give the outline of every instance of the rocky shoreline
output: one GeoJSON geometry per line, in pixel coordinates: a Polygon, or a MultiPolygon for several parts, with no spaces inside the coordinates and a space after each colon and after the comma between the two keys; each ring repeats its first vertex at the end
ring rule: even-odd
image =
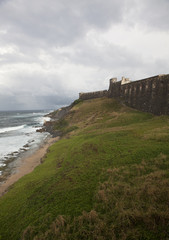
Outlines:
{"type": "Polygon", "coordinates": [[[46,117],[50,117],[51,120],[45,122],[43,127],[42,128],[37,130],[37,132],[46,132],[50,133],[52,137],[61,137],[63,134],[61,130],[56,129],[56,127],[55,127],[57,122],[62,119],[68,114],[70,110],[73,106],[73,104],[70,105],[66,107],[61,108],[53,112],[46,115],[44,116],[46,117]]]}
{"type": "MultiPolygon", "coordinates": [[[[44,124],[42,128],[35,130],[38,132],[42,132],[40,133],[46,132],[50,134],[50,136],[39,146],[39,150],[44,145],[52,138],[51,141],[55,138],[56,139],[57,137],[57,140],[64,135],[62,131],[57,129],[56,126],[57,122],[61,120],[70,112],[71,108],[75,105],[77,100],[76,101],[71,104],[71,105],[64,107],[61,108],[46,115],[44,116],[50,118],[50,121],[46,121],[44,124]]],[[[17,170],[17,169],[20,165],[22,161],[22,159],[27,158],[33,154],[34,154],[34,151],[31,151],[28,144],[27,144],[23,146],[20,153],[18,152],[13,152],[9,157],[6,162],[7,163],[6,166],[3,167],[3,173],[4,174],[0,175],[0,186],[2,186],[12,175],[16,174],[17,170]]],[[[34,150],[37,151],[38,151],[38,149],[34,150]]]]}
{"type": "MultiPolygon", "coordinates": [[[[0,175],[0,186],[12,175],[16,173],[18,167],[22,161],[22,159],[26,158],[30,156],[44,145],[47,143],[50,138],[49,136],[44,140],[43,140],[41,144],[37,147],[33,147],[35,148],[31,149],[29,143],[24,145],[20,150],[20,151],[13,152],[6,157],[5,165],[2,168],[1,166],[2,175],[0,175]]],[[[33,139],[30,143],[34,142],[34,140],[33,139]]]]}
{"type": "Polygon", "coordinates": [[[55,142],[59,140],[59,137],[55,138],[49,138],[34,152],[30,153],[22,158],[17,160],[10,163],[14,165],[9,168],[9,166],[6,170],[5,175],[3,175],[3,179],[0,180],[2,180],[0,183],[0,197],[4,195],[8,190],[11,185],[12,185],[22,177],[27,174],[33,171],[35,167],[36,167],[43,162],[43,158],[44,158],[47,152],[49,147],[55,142]]]}

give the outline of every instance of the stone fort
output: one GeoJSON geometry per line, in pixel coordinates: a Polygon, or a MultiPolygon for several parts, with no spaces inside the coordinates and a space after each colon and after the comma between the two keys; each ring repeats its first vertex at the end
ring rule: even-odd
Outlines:
{"type": "Polygon", "coordinates": [[[117,78],[110,79],[109,89],[101,91],[84,93],[79,93],[79,99],[86,100],[95,98],[106,97],[115,98],[119,100],[128,106],[145,112],[149,112],[158,115],[169,115],[169,74],[162,74],[164,75],[159,75],[140,80],[134,81],[130,81],[129,78],[122,77],[122,81],[117,81],[117,78]]]}

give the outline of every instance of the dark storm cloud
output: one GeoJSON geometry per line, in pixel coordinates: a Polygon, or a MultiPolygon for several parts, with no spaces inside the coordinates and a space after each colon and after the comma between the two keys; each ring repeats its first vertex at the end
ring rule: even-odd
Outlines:
{"type": "Polygon", "coordinates": [[[95,28],[104,31],[113,24],[117,24],[123,22],[143,23],[151,28],[168,29],[169,27],[169,13],[168,15],[169,4],[169,0],[161,0],[159,5],[159,0],[149,0],[145,1],[131,0],[114,1],[110,0],[105,1],[97,0],[90,1],[88,0],[80,1],[74,0],[70,1],[66,0],[58,1],[50,0],[46,1],[38,0],[34,1],[32,0],[28,1],[18,0],[3,0],[0,9],[0,23],[1,29],[7,30],[7,33],[3,36],[5,40],[17,44],[21,47],[23,45],[27,45],[32,47],[37,45],[42,47],[51,44],[54,46],[61,46],[68,45],[85,35],[90,28],[95,28]]]}
{"type": "Polygon", "coordinates": [[[63,95],[58,97],[55,95],[43,96],[37,95],[39,96],[32,96],[30,93],[26,94],[23,95],[18,93],[18,95],[16,95],[10,96],[1,94],[0,97],[0,109],[1,111],[8,110],[20,110],[39,109],[57,109],[65,105],[67,105],[73,102],[74,98],[72,97],[68,97],[63,95]]]}
{"type": "Polygon", "coordinates": [[[71,94],[73,95],[67,96],[61,89],[58,91],[62,91],[63,94],[54,93],[48,94],[48,95],[43,92],[39,91],[39,93],[34,92],[29,89],[24,91],[23,90],[15,89],[8,93],[9,89],[5,88],[4,88],[3,92],[0,92],[0,110],[7,110],[20,109],[24,110],[28,109],[57,109],[57,108],[66,104],[70,104],[75,99],[75,95],[71,94]]]}
{"type": "Polygon", "coordinates": [[[110,1],[105,2],[100,0],[86,1],[75,1],[77,0],[70,1],[66,0],[60,1],[55,1],[51,0],[45,1],[38,0],[34,1],[32,0],[28,1],[15,0],[11,1],[6,1],[6,4],[3,4],[0,9],[0,24],[2,28],[6,27],[11,36],[6,35],[6,39],[11,40],[17,42],[22,45],[22,40],[24,43],[32,45],[31,39],[34,39],[35,43],[33,44],[37,44],[37,40],[41,45],[50,43],[56,46],[61,46],[69,44],[74,41],[78,38],[82,36],[87,31],[89,27],[95,27],[103,30],[108,27],[113,23],[121,21],[123,14],[123,7],[126,0],[118,1],[110,1]]]}

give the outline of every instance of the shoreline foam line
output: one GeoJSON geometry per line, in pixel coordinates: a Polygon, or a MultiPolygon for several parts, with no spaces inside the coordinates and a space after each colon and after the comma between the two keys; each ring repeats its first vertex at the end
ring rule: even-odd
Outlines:
{"type": "Polygon", "coordinates": [[[0,197],[4,195],[4,194],[8,192],[8,188],[16,182],[22,177],[27,174],[32,172],[37,165],[41,164],[41,158],[43,158],[47,152],[48,148],[54,143],[60,139],[60,137],[55,137],[57,138],[49,138],[47,142],[42,145],[37,151],[30,155],[22,159],[22,160],[17,168],[17,171],[8,177],[0,186],[0,197]]]}

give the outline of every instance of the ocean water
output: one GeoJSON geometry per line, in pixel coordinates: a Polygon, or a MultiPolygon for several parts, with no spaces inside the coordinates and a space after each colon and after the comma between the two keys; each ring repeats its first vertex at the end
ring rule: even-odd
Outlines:
{"type": "Polygon", "coordinates": [[[2,111],[4,112],[0,112],[0,175],[2,175],[5,168],[10,160],[14,160],[23,153],[27,151],[35,149],[46,139],[49,134],[45,132],[43,133],[36,132],[36,130],[41,128],[45,121],[49,121],[51,119],[44,116],[51,111],[10,111],[6,112],[2,111]]]}

